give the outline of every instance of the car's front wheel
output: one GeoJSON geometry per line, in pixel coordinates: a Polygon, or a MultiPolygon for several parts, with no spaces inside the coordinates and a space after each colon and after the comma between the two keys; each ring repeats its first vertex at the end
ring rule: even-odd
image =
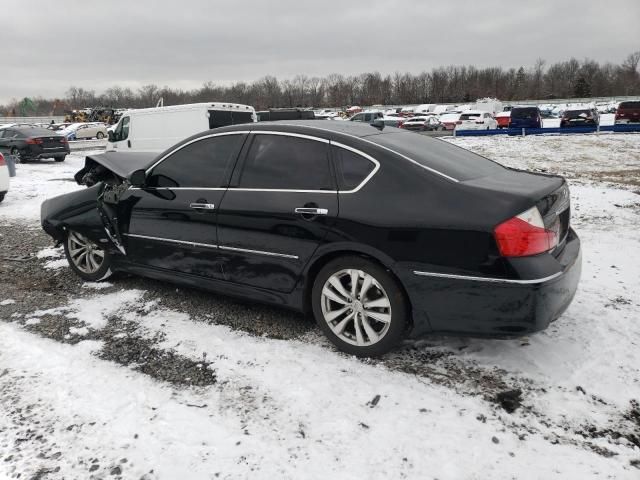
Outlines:
{"type": "Polygon", "coordinates": [[[84,280],[89,281],[101,281],[111,276],[111,258],[108,252],[103,249],[87,237],[75,231],[70,230],[64,244],[64,248],[67,259],[73,271],[84,280]]]}
{"type": "Polygon", "coordinates": [[[104,138],[104,134],[103,132],[99,132],[96,134],[96,138],[99,139],[100,139],[104,138]]]}
{"type": "Polygon", "coordinates": [[[396,279],[380,265],[364,258],[352,256],[346,256],[332,260],[320,270],[314,282],[312,293],[312,306],[315,318],[323,332],[338,349],[346,353],[364,357],[379,356],[389,351],[400,341],[405,332],[407,320],[407,304],[403,292],[396,279]]]}

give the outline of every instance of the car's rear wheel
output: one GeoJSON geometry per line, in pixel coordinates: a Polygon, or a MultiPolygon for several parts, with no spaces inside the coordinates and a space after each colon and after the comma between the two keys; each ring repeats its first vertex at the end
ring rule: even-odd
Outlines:
{"type": "Polygon", "coordinates": [[[67,155],[63,156],[54,157],[54,160],[57,162],[63,162],[65,160],[66,156],[67,155]]]}
{"type": "Polygon", "coordinates": [[[104,134],[103,132],[99,132],[96,134],[96,138],[99,139],[100,139],[104,138],[104,134]]]}
{"type": "Polygon", "coordinates": [[[312,306],[315,318],[323,332],[338,349],[346,353],[364,357],[379,356],[389,351],[399,342],[404,334],[407,320],[407,304],[402,290],[393,276],[378,264],[364,258],[352,256],[346,256],[332,260],[320,270],[314,282],[312,293],[312,306]]]}
{"type": "Polygon", "coordinates": [[[67,259],[73,271],[84,280],[91,281],[99,281],[108,278],[111,274],[111,258],[108,252],[103,249],[87,237],[75,231],[69,231],[64,244],[64,248],[67,259]]]}
{"type": "Polygon", "coordinates": [[[0,204],[4,199],[6,194],[3,192],[4,193],[0,193],[0,204]]]}

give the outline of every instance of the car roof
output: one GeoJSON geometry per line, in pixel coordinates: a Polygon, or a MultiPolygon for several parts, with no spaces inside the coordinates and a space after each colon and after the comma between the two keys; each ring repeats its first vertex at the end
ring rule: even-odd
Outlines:
{"type": "Polygon", "coordinates": [[[56,136],[57,133],[45,128],[39,127],[20,126],[16,126],[11,129],[24,133],[49,136],[56,136]]]}
{"type": "Polygon", "coordinates": [[[242,124],[216,128],[214,132],[235,131],[241,130],[264,131],[275,130],[284,132],[301,133],[305,133],[309,135],[318,134],[325,132],[332,132],[338,134],[343,134],[355,137],[365,137],[373,135],[380,134],[381,130],[366,123],[362,122],[336,121],[334,120],[282,120],[276,121],[242,124]]]}

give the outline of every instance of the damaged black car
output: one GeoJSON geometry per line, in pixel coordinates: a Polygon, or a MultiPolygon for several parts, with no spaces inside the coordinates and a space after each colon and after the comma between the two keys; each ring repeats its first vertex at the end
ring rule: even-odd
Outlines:
{"type": "Polygon", "coordinates": [[[576,292],[581,270],[581,243],[570,225],[569,189],[563,177],[514,170],[440,140],[391,129],[384,130],[350,122],[292,122],[228,126],[195,135],[160,154],[108,153],[90,156],[74,179],[89,188],[49,199],[42,204],[42,228],[57,241],[62,242],[71,268],[83,279],[98,282],[117,270],[312,313],[324,333],[342,351],[361,356],[382,355],[406,337],[434,332],[489,336],[514,336],[544,329],[564,312],[576,292]]]}

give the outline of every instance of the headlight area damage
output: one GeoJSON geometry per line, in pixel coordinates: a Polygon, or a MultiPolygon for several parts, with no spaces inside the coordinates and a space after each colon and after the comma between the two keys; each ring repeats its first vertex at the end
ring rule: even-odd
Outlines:
{"type": "Polygon", "coordinates": [[[109,152],[109,153],[87,156],[85,160],[85,166],[75,174],[74,179],[80,185],[84,185],[88,188],[52,198],[45,201],[41,208],[41,223],[44,230],[58,242],[62,242],[66,236],[66,231],[71,230],[78,232],[92,240],[111,253],[125,254],[122,238],[122,226],[119,221],[118,211],[127,208],[127,203],[119,202],[121,196],[130,186],[128,178],[133,171],[149,166],[156,155],[152,153],[136,153],[130,154],[109,152]]]}

